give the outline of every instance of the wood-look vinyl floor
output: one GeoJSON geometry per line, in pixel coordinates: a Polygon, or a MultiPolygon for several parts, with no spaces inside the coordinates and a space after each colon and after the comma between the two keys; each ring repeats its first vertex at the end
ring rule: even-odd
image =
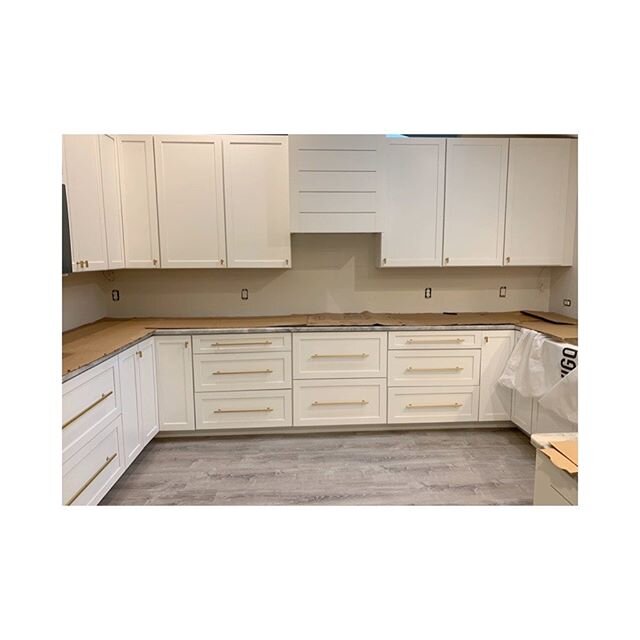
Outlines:
{"type": "Polygon", "coordinates": [[[513,505],[532,504],[534,477],[534,449],[526,436],[514,428],[299,435],[275,435],[153,440],[102,500],[102,505],[513,505]]]}

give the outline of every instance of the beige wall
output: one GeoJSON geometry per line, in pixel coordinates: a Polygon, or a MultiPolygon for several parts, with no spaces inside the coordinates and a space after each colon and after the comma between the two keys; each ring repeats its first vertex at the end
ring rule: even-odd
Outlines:
{"type": "Polygon", "coordinates": [[[550,270],[546,268],[398,268],[380,269],[375,266],[379,237],[374,234],[293,234],[292,239],[292,269],[288,270],[198,270],[138,270],[116,271],[114,281],[105,283],[106,315],[117,317],[144,316],[264,315],[298,313],[377,311],[415,312],[468,311],[488,311],[522,309],[549,309],[550,270]],[[121,300],[115,304],[110,298],[111,288],[119,289],[121,300]],[[507,299],[498,298],[498,289],[502,284],[508,287],[507,299]],[[240,301],[241,288],[249,288],[249,301],[240,301]],[[431,287],[434,293],[431,301],[424,298],[424,287],[431,287]]]}
{"type": "Polygon", "coordinates": [[[550,297],[549,310],[576,318],[578,317],[578,229],[576,224],[576,232],[574,248],[574,258],[572,267],[555,267],[550,270],[550,297]],[[564,306],[563,301],[566,297],[572,301],[571,307],[564,306]]]}
{"type": "Polygon", "coordinates": [[[62,318],[63,332],[83,324],[89,323],[107,315],[107,297],[110,293],[110,287],[107,292],[108,283],[101,272],[77,273],[62,277],[62,318]]]}

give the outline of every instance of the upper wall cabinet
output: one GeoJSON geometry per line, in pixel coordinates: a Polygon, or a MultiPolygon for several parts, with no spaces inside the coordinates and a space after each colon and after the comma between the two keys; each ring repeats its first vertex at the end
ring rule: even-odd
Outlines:
{"type": "Polygon", "coordinates": [[[443,262],[445,266],[478,266],[503,264],[507,170],[509,140],[502,138],[456,138],[447,140],[445,210],[443,262]]]}
{"type": "Polygon", "coordinates": [[[229,267],[258,268],[287,268],[291,265],[288,144],[286,136],[223,136],[225,213],[228,263],[229,267]]]}
{"type": "Polygon", "coordinates": [[[110,269],[120,269],[125,267],[122,217],[117,154],[117,145],[115,137],[110,135],[100,135],[99,143],[101,166],[102,188],[104,207],[108,257],[108,264],[110,269]]]}
{"type": "Polygon", "coordinates": [[[572,139],[521,139],[510,140],[509,170],[506,207],[505,264],[516,265],[572,265],[577,201],[577,142],[572,139]]]}
{"type": "Polygon", "coordinates": [[[383,136],[351,135],[289,135],[290,162],[291,232],[378,232],[378,213],[380,206],[380,156],[379,149],[383,136]]]}
{"type": "Polygon", "coordinates": [[[118,155],[125,253],[125,264],[127,268],[159,268],[159,249],[153,142],[153,136],[132,136],[117,136],[118,155]]]}
{"type": "Polygon", "coordinates": [[[154,136],[156,171],[159,233],[161,253],[161,267],[166,268],[205,268],[224,267],[226,260],[222,155],[222,139],[215,136],[154,136]]]}
{"type": "Polygon", "coordinates": [[[102,186],[99,141],[99,135],[68,135],[63,137],[63,157],[67,194],[72,253],[73,271],[101,270],[108,269],[107,245],[106,240],[104,204],[102,186]]]}
{"type": "Polygon", "coordinates": [[[382,151],[385,177],[385,201],[381,224],[380,266],[387,267],[430,266],[442,266],[442,256],[445,173],[445,138],[387,138],[382,151]]]}

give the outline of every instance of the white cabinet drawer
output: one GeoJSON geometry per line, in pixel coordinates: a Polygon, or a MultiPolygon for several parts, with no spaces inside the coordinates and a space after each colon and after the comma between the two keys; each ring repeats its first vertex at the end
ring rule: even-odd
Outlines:
{"type": "Polygon", "coordinates": [[[474,386],[479,384],[480,358],[480,351],[471,349],[465,350],[421,350],[389,351],[389,386],[449,386],[453,385],[474,386]]]}
{"type": "Polygon", "coordinates": [[[480,331],[398,331],[396,332],[389,332],[389,349],[445,349],[479,347],[481,346],[480,331]]]}
{"type": "Polygon", "coordinates": [[[63,384],[62,391],[62,450],[64,458],[70,456],[82,446],[120,413],[119,383],[117,358],[112,358],[63,384]]]}
{"type": "Polygon", "coordinates": [[[292,426],[291,407],[291,390],[277,390],[275,391],[238,391],[197,393],[195,399],[196,421],[196,430],[238,428],[273,428],[288,427],[292,426]]]}
{"type": "Polygon", "coordinates": [[[297,334],[293,336],[294,379],[328,379],[341,378],[386,377],[387,332],[329,332],[327,333],[297,334]]]}
{"type": "Polygon", "coordinates": [[[193,354],[217,353],[231,353],[273,351],[291,351],[291,335],[287,333],[253,333],[249,334],[225,334],[193,335],[193,354]]]}
{"type": "Polygon", "coordinates": [[[432,423],[477,421],[478,417],[479,391],[477,387],[429,388],[401,387],[388,389],[388,420],[389,424],[408,423],[432,423]]]}
{"type": "Polygon", "coordinates": [[[252,353],[195,355],[193,361],[196,392],[227,390],[236,390],[285,389],[291,387],[291,356],[290,352],[268,353],[252,353]]]}
{"type": "Polygon", "coordinates": [[[346,425],[359,424],[374,424],[386,422],[386,380],[352,379],[350,380],[339,380],[295,381],[293,393],[294,401],[294,426],[346,425]]]}
{"type": "Polygon", "coordinates": [[[62,471],[63,475],[62,486],[64,505],[93,505],[97,504],[118,479],[124,470],[124,457],[122,453],[122,426],[121,417],[117,417],[112,423],[64,463],[62,471]]]}

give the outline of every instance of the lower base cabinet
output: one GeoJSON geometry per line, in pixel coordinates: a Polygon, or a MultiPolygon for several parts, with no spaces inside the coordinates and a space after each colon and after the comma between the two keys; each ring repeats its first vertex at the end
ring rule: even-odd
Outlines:
{"type": "Polygon", "coordinates": [[[503,421],[510,420],[512,416],[512,391],[498,383],[515,345],[515,330],[500,330],[498,331],[483,331],[481,335],[481,359],[479,411],[478,416],[478,421],[503,421]]]}
{"type": "Polygon", "coordinates": [[[578,505],[578,483],[577,478],[555,466],[544,453],[538,450],[536,454],[536,460],[533,505],[561,506],[578,505]]]}
{"type": "Polygon", "coordinates": [[[478,387],[452,387],[448,388],[432,387],[398,387],[389,389],[388,400],[388,424],[417,423],[466,422],[478,420],[478,410],[479,396],[478,387]]]}

